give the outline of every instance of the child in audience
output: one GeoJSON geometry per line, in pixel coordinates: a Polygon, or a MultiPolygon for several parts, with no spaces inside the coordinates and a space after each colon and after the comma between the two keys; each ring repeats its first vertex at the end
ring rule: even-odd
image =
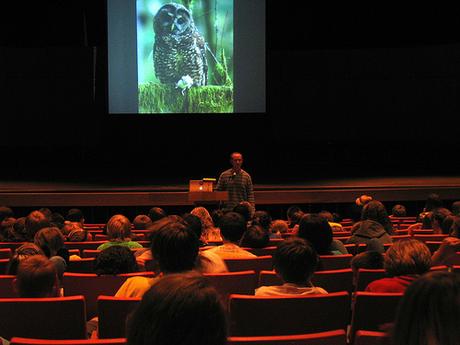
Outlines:
{"type": "Polygon", "coordinates": [[[383,255],[378,251],[371,250],[367,251],[355,255],[351,261],[351,266],[353,274],[353,286],[355,287],[357,286],[359,269],[383,269],[383,260],[384,262],[383,255]]]}
{"type": "Polygon", "coordinates": [[[318,263],[318,256],[314,248],[305,240],[301,238],[290,238],[280,243],[273,257],[274,261],[274,267],[276,272],[282,279],[284,284],[280,286],[262,286],[255,290],[255,295],[262,296],[292,295],[327,294],[327,291],[319,287],[315,287],[311,282],[311,277],[315,271],[318,263]]]}
{"type": "Polygon", "coordinates": [[[107,230],[108,242],[104,243],[97,248],[99,250],[103,250],[111,246],[116,245],[120,245],[125,246],[131,249],[142,248],[143,246],[137,242],[132,240],[131,228],[132,226],[130,221],[124,215],[118,214],[110,218],[107,224],[107,230]]]}

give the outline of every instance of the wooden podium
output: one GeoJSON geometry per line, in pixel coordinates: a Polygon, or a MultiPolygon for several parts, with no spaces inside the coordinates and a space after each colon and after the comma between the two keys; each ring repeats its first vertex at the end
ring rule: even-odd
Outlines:
{"type": "Polygon", "coordinates": [[[195,192],[189,192],[188,195],[188,200],[194,204],[197,205],[216,205],[222,202],[228,201],[228,191],[222,191],[202,192],[199,191],[195,192]]]}

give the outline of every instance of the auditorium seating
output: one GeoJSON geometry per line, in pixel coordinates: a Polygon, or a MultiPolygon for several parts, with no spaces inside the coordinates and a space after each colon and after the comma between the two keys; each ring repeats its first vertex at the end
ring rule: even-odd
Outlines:
{"type": "Polygon", "coordinates": [[[333,270],[349,268],[352,267],[350,263],[353,256],[352,254],[344,254],[342,255],[320,255],[319,258],[319,262],[317,270],[333,270]]]}
{"type": "Polygon", "coordinates": [[[296,335],[278,336],[241,337],[229,337],[227,343],[229,345],[346,345],[346,333],[343,329],[331,331],[314,333],[296,335]]]}
{"type": "Polygon", "coordinates": [[[261,270],[273,270],[273,260],[272,256],[268,255],[266,256],[261,256],[253,258],[235,259],[226,259],[224,260],[226,264],[229,271],[232,272],[254,270],[258,275],[261,270]]]}
{"type": "Polygon", "coordinates": [[[251,248],[243,247],[243,249],[244,249],[254,254],[254,255],[261,256],[273,255],[275,252],[277,248],[277,246],[268,246],[270,247],[258,248],[251,248]]]}
{"type": "Polygon", "coordinates": [[[0,248],[0,259],[10,259],[12,255],[12,249],[10,248],[0,248]]]}
{"type": "Polygon", "coordinates": [[[211,285],[215,287],[218,292],[221,296],[224,303],[227,303],[228,297],[231,294],[243,294],[254,295],[254,292],[257,286],[257,282],[258,278],[255,271],[251,270],[249,271],[232,272],[224,273],[207,273],[203,274],[209,281],[211,285]]]}
{"type": "Polygon", "coordinates": [[[381,279],[387,276],[385,270],[383,269],[360,269],[358,270],[357,279],[357,283],[355,289],[357,291],[365,291],[366,288],[371,282],[376,280],[381,279]]]}
{"type": "Polygon", "coordinates": [[[230,336],[265,336],[301,334],[341,329],[345,330],[349,322],[350,296],[348,292],[338,292],[323,295],[289,296],[264,297],[244,295],[230,295],[229,302],[229,318],[230,336]]]}
{"type": "Polygon", "coordinates": [[[0,275],[0,298],[13,298],[18,297],[16,292],[14,290],[13,285],[13,281],[16,277],[13,275],[0,275]]]}
{"type": "Polygon", "coordinates": [[[94,272],[94,268],[95,258],[93,257],[91,258],[82,258],[77,260],[73,260],[69,261],[66,272],[81,273],[92,273],[94,272]]]}
{"type": "Polygon", "coordinates": [[[388,335],[384,332],[359,330],[355,333],[355,337],[353,345],[381,345],[385,344],[385,341],[388,335]]]}
{"type": "Polygon", "coordinates": [[[107,296],[98,296],[97,304],[98,306],[98,315],[99,319],[98,328],[98,338],[121,338],[126,337],[126,320],[128,316],[135,308],[139,303],[141,299],[139,298],[126,298],[107,296]]]}
{"type": "Polygon", "coordinates": [[[47,298],[0,298],[0,335],[8,340],[14,336],[19,337],[49,339],[82,339],[86,338],[85,301],[83,296],[73,296],[69,297],[47,298]]]}
{"type": "Polygon", "coordinates": [[[6,274],[6,273],[10,259],[0,259],[0,274],[6,274]]]}
{"type": "Polygon", "coordinates": [[[430,241],[441,241],[447,237],[448,237],[448,234],[415,234],[414,233],[413,238],[419,240],[423,242],[430,241]]]}

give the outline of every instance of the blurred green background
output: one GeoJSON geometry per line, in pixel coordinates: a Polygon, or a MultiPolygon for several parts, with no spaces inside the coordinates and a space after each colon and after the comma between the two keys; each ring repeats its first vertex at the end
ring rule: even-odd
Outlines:
{"type": "MultiPolygon", "coordinates": [[[[227,66],[227,70],[230,77],[233,81],[233,0],[201,0],[185,1],[178,0],[174,2],[184,4],[191,2],[191,7],[193,19],[201,35],[203,35],[211,50],[221,64],[222,49],[224,50],[227,66]]],[[[153,17],[162,6],[173,1],[163,0],[137,0],[137,39],[138,61],[138,84],[149,82],[158,82],[154,74],[153,57],[153,45],[154,41],[153,22],[153,17]]],[[[208,51],[207,58],[209,67],[208,74],[208,84],[212,85],[216,84],[213,73],[215,63],[210,53],[208,51]]]]}

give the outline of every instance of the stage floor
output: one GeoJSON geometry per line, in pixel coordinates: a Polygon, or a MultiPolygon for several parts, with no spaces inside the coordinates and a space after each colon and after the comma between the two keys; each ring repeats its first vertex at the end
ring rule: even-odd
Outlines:
{"type": "MultiPolygon", "coordinates": [[[[425,200],[430,193],[438,193],[443,200],[460,200],[460,176],[424,176],[406,177],[382,177],[343,179],[329,179],[290,183],[254,184],[256,203],[261,205],[325,203],[347,203],[352,201],[362,194],[369,194],[382,201],[404,201],[425,200]]],[[[188,189],[188,184],[152,184],[142,183],[138,184],[114,183],[91,183],[35,181],[0,181],[0,205],[19,206],[151,206],[190,205],[188,189]]]]}

